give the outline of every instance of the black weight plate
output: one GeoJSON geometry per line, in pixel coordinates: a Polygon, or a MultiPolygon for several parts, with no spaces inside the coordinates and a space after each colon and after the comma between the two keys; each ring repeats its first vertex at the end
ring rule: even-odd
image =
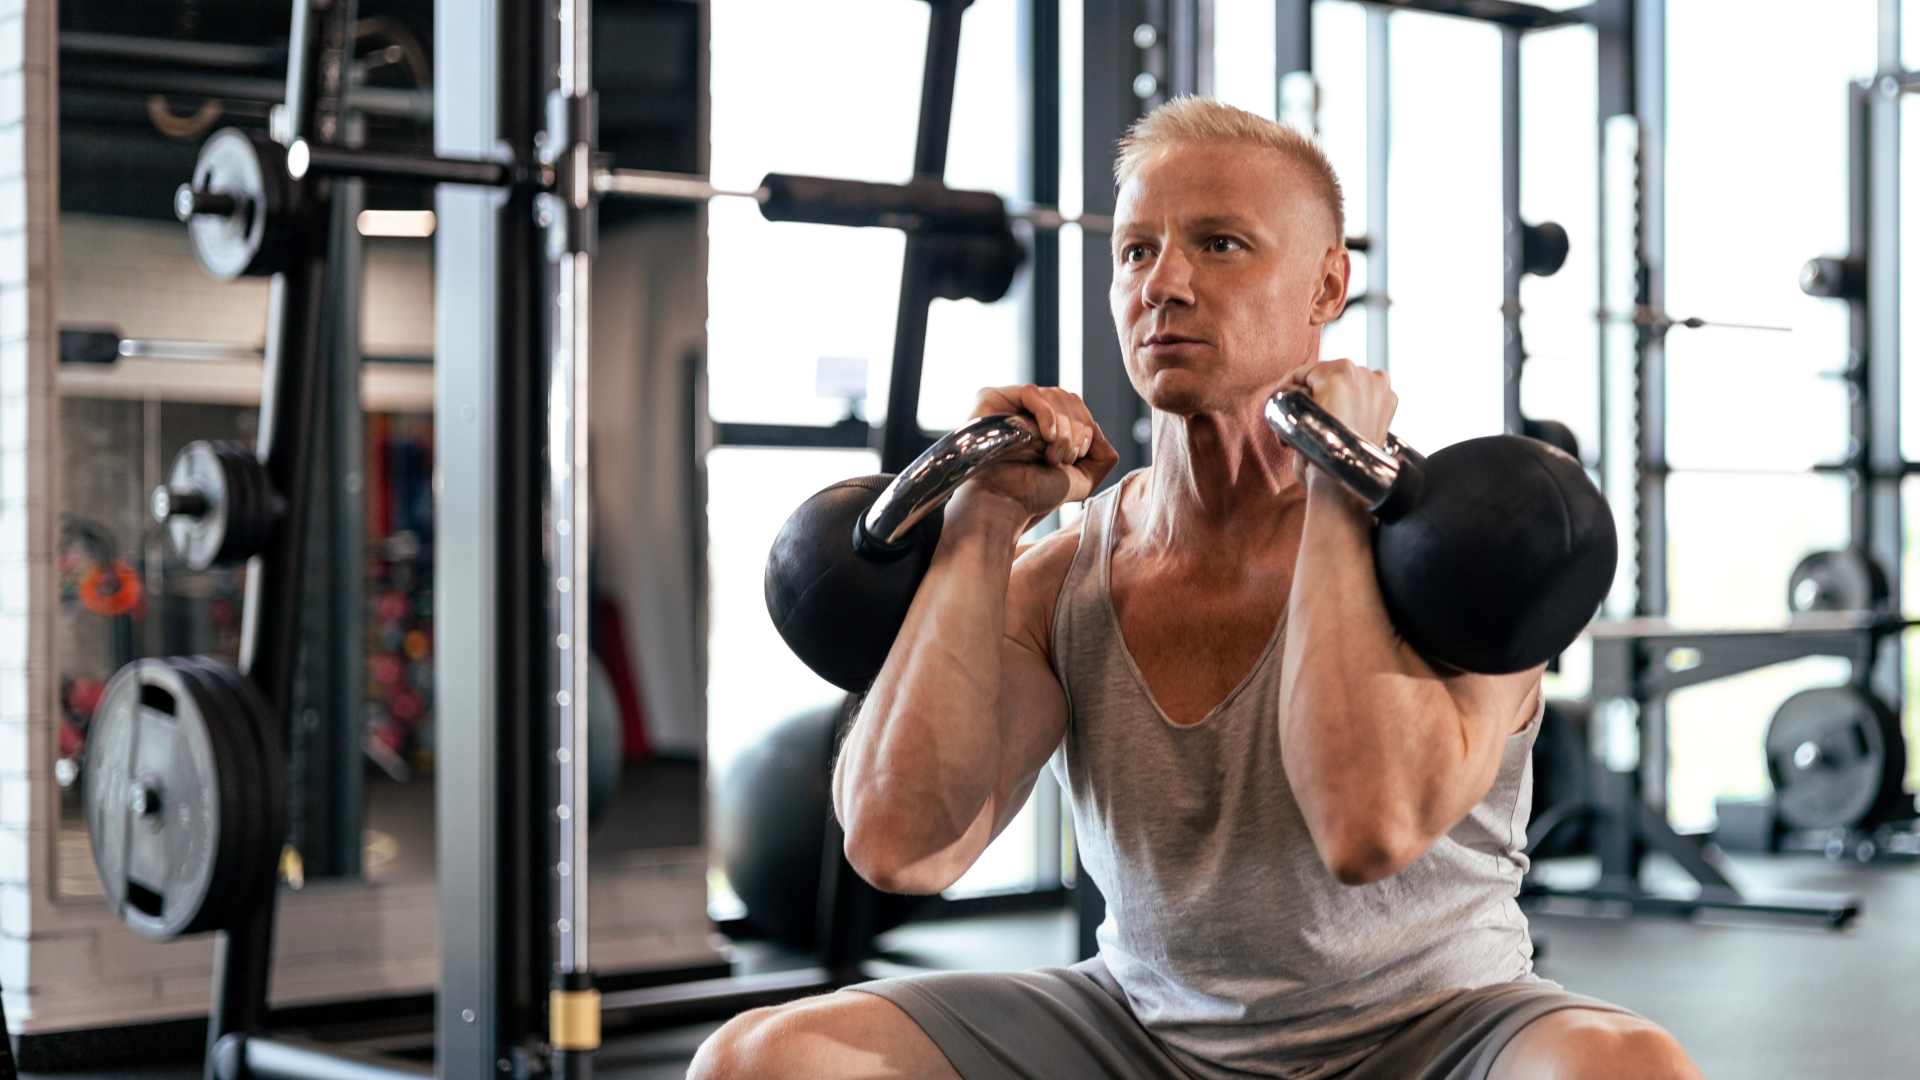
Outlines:
{"type": "Polygon", "coordinates": [[[1905,769],[1905,748],[1896,716],[1876,698],[1848,686],[1805,690],[1787,699],[1775,713],[1766,731],[1765,746],[1769,773],[1777,793],[1780,818],[1790,828],[1856,827],[1897,801],[1905,769]]]}
{"type": "Polygon", "coordinates": [[[1796,614],[1823,611],[1869,611],[1877,608],[1890,596],[1886,575],[1870,556],[1852,549],[1814,551],[1801,559],[1791,574],[1788,589],[1789,609],[1796,614]]]}
{"type": "Polygon", "coordinates": [[[225,742],[231,768],[223,779],[231,781],[230,798],[223,804],[223,856],[215,885],[221,907],[209,929],[233,926],[253,893],[261,865],[262,824],[252,778],[258,751],[246,721],[228,688],[200,665],[197,658],[177,657],[170,661],[199,699],[210,731],[225,742]]]}
{"type": "Polygon", "coordinates": [[[257,825],[247,805],[245,786],[251,756],[250,747],[236,728],[236,722],[219,688],[185,658],[169,658],[168,663],[178,672],[193,696],[216,747],[222,784],[221,847],[214,881],[200,917],[195,920],[194,930],[222,929],[234,924],[245,879],[255,858],[257,825]]]}
{"type": "Polygon", "coordinates": [[[230,495],[230,504],[226,519],[228,533],[221,547],[219,561],[226,563],[241,562],[260,552],[264,546],[266,524],[263,520],[266,510],[266,498],[261,490],[258,465],[251,449],[236,441],[223,440],[216,444],[223,476],[230,495]]]}
{"type": "Polygon", "coordinates": [[[163,660],[139,660],[123,668],[110,680],[92,721],[84,771],[85,812],[94,858],[108,903],[128,926],[146,937],[162,941],[186,932],[199,916],[218,872],[223,804],[217,746],[183,678],[163,660]]]}
{"type": "Polygon", "coordinates": [[[237,713],[243,716],[254,747],[253,774],[248,789],[254,799],[260,833],[260,851],[267,868],[256,880],[256,888],[270,890],[277,876],[281,850],[286,838],[289,794],[286,760],[272,711],[252,680],[216,657],[198,657],[201,666],[226,687],[237,713]]]}
{"type": "Polygon", "coordinates": [[[177,553],[191,569],[205,569],[219,560],[230,530],[233,493],[217,442],[197,440],[188,444],[177,453],[170,468],[168,486],[177,491],[199,491],[208,501],[207,511],[197,516],[176,515],[167,518],[165,525],[177,553]]]}

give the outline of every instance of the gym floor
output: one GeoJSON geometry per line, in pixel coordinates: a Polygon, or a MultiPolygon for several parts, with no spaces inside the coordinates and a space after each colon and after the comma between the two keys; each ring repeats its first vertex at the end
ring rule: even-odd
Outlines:
{"type": "MultiPolygon", "coordinates": [[[[1720,915],[1690,921],[1654,916],[1623,918],[1608,912],[1533,915],[1534,936],[1544,944],[1538,970],[1569,989],[1620,1004],[1658,1021],[1675,1033],[1709,1077],[1748,1080],[1804,1080],[1809,1077],[1902,1078],[1920,1074],[1920,995],[1907,991],[1920,967],[1920,865],[1835,863],[1813,856],[1734,857],[1735,878],[1743,885],[1859,893],[1863,914],[1841,932],[1813,922],[1720,915]]],[[[925,969],[1003,969],[1071,962],[1075,928],[1065,912],[1053,912],[912,925],[884,936],[889,973],[925,969]]],[[[606,1080],[678,1080],[711,1024],[610,1039],[597,1060],[597,1073],[606,1080]]],[[[197,1068],[63,1075],[68,1080],[193,1080],[197,1068]]],[[[1576,878],[1588,869],[1569,859],[1554,872],[1576,878]]],[[[1678,873],[1654,863],[1648,873],[1657,882],[1678,873]]]]}

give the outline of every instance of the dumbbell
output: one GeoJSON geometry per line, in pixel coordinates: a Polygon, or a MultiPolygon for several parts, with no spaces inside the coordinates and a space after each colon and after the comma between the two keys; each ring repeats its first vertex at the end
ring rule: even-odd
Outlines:
{"type": "Polygon", "coordinates": [[[1617,560],[1617,541],[1611,510],[1575,458],[1536,437],[1501,435],[1465,440],[1425,458],[1399,446],[1383,450],[1346,427],[1300,390],[1272,397],[1264,410],[1268,424],[1281,439],[1364,501],[1378,522],[1372,538],[1379,589],[1396,629],[1422,656],[1465,671],[1492,674],[1518,672],[1560,655],[1589,623],[1610,588],[1617,560]]]}

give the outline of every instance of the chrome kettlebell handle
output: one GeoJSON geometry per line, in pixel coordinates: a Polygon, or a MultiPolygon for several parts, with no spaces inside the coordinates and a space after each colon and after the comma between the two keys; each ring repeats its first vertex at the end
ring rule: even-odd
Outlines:
{"type": "Polygon", "coordinates": [[[1026,448],[1044,449],[1045,443],[1029,419],[1011,413],[975,419],[941,438],[898,474],[859,520],[854,540],[857,551],[884,558],[904,551],[909,534],[921,520],[945,503],[968,478],[985,466],[1026,448]]]}
{"type": "Polygon", "coordinates": [[[1424,477],[1420,467],[1424,458],[1389,433],[1384,447],[1375,445],[1339,421],[1303,391],[1293,390],[1273,395],[1263,411],[1270,428],[1283,441],[1367,503],[1369,511],[1386,521],[1403,515],[1419,498],[1424,477]]]}

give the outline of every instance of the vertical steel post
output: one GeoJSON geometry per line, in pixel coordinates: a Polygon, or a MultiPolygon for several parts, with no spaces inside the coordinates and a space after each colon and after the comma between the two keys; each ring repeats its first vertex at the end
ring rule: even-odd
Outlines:
{"type": "MultiPolygon", "coordinates": [[[[239,669],[261,689],[286,747],[299,647],[299,613],[316,431],[325,418],[327,360],[333,329],[329,324],[327,263],[329,211],[323,186],[313,185],[290,244],[287,269],[272,279],[265,369],[256,451],[273,489],[285,500],[286,510],[265,553],[248,562],[239,669]]],[[[294,0],[284,119],[286,140],[309,134],[316,142],[337,143],[341,133],[337,123],[321,131],[315,117],[338,116],[355,5],[351,0],[316,5],[294,0]]],[[[209,1070],[220,1040],[260,1029],[267,1014],[276,907],[275,892],[269,884],[265,899],[243,916],[240,924],[217,934],[207,1040],[209,1070]]]]}
{"type": "MultiPolygon", "coordinates": [[[[1637,0],[1634,33],[1636,98],[1634,112],[1639,124],[1637,287],[1636,311],[1648,315],[1665,312],[1664,283],[1664,157],[1666,114],[1665,0],[1637,0]]],[[[1637,538],[1639,615],[1665,615],[1668,606],[1667,535],[1664,497],[1667,468],[1665,456],[1666,396],[1664,333],[1643,319],[1636,337],[1638,397],[1639,532],[1637,538]]]]}
{"type": "MultiPolygon", "coordinates": [[[[501,399],[497,380],[500,223],[493,191],[444,184],[436,190],[435,275],[435,658],[437,754],[435,783],[441,979],[436,1000],[436,1069],[439,1076],[464,1079],[497,1074],[499,1022],[498,788],[500,756],[497,688],[498,434],[501,399]]],[[[435,0],[435,147],[441,155],[475,158],[493,155],[498,138],[499,4],[496,0],[435,0]]]]}
{"type": "Polygon", "coordinates": [[[1388,371],[1390,352],[1390,222],[1391,78],[1391,12],[1375,7],[1367,8],[1366,101],[1367,283],[1366,302],[1368,365],[1372,370],[1388,371]]]}
{"type": "Polygon", "coordinates": [[[558,251],[553,272],[552,349],[548,395],[548,482],[552,511],[552,604],[556,787],[554,803],[554,982],[549,1001],[549,1031],[555,1078],[582,1080],[591,1076],[592,1056],[600,1041],[599,995],[593,984],[588,932],[588,723],[590,680],[590,626],[592,607],[589,432],[592,261],[597,229],[592,178],[597,122],[591,76],[592,40],[590,0],[558,0],[559,64],[554,119],[564,118],[564,137],[549,128],[549,142],[559,148],[557,227],[564,227],[564,248],[558,251]]]}
{"type": "Polygon", "coordinates": [[[1502,82],[1501,145],[1503,257],[1503,430],[1508,434],[1521,434],[1523,426],[1520,395],[1525,353],[1521,333],[1520,289],[1524,268],[1524,230],[1520,208],[1521,160],[1521,31],[1505,26],[1501,30],[1501,64],[1502,82]]]}
{"type": "MultiPolygon", "coordinates": [[[[902,470],[930,443],[919,427],[918,417],[929,306],[933,300],[931,264],[939,238],[907,235],[897,313],[887,411],[881,442],[882,470],[889,473],[902,470]]],[[[930,11],[913,168],[915,177],[943,182],[947,156],[960,36],[964,14],[973,0],[928,0],[930,11]]]]}
{"type": "Polygon", "coordinates": [[[361,396],[360,284],[363,272],[364,243],[356,224],[365,200],[363,181],[352,179],[335,182],[333,197],[333,319],[331,467],[327,471],[333,483],[330,544],[331,618],[332,685],[327,700],[332,709],[325,726],[332,734],[326,745],[330,752],[332,853],[326,871],[344,877],[360,877],[364,810],[365,547],[364,414],[361,396]]]}
{"type": "MultiPolygon", "coordinates": [[[[1905,470],[1901,436],[1900,268],[1901,264],[1900,150],[1902,74],[1900,0],[1879,0],[1877,71],[1870,98],[1867,199],[1870,232],[1867,238],[1867,385],[1872,424],[1866,450],[1871,478],[1870,534],[1863,538],[1885,573],[1896,605],[1901,602],[1904,520],[1901,491],[1905,470]]],[[[1870,679],[1876,692],[1897,710],[1904,696],[1904,634],[1883,637],[1870,679]]]]}
{"type": "MultiPolygon", "coordinates": [[[[1636,0],[1634,36],[1635,66],[1635,106],[1639,135],[1636,313],[1646,316],[1664,313],[1666,69],[1666,0],[1636,0]]],[[[1664,494],[1668,470],[1665,456],[1666,396],[1664,329],[1645,317],[1637,319],[1636,347],[1638,464],[1637,615],[1664,616],[1668,607],[1667,519],[1664,494]]],[[[1661,694],[1642,703],[1640,715],[1641,755],[1639,765],[1641,799],[1664,819],[1667,807],[1668,749],[1666,698],[1661,694]]]]}
{"type": "MultiPolygon", "coordinates": [[[[1082,211],[1091,215],[1112,215],[1115,205],[1113,166],[1117,142],[1140,113],[1141,101],[1132,88],[1139,50],[1134,41],[1133,5],[1105,0],[1083,0],[1083,72],[1082,211]]],[[[1112,277],[1112,252],[1106,238],[1091,233],[1082,244],[1082,395],[1091,414],[1118,453],[1119,461],[1106,480],[1108,485],[1151,460],[1149,441],[1138,428],[1147,413],[1128,377],[1110,313],[1108,293],[1112,277]]]]}
{"type": "Polygon", "coordinates": [[[498,206],[495,372],[495,624],[496,808],[495,920],[496,1050],[515,1078],[540,1071],[540,1048],[548,1042],[548,999],[553,970],[553,769],[551,657],[547,501],[548,445],[547,416],[550,286],[547,234],[537,219],[535,176],[560,44],[547,0],[499,0],[498,138],[512,153],[518,180],[498,206]]]}
{"type": "MultiPolygon", "coordinates": [[[[1024,150],[1023,184],[1027,201],[1035,205],[1054,206],[1059,202],[1061,161],[1060,0],[1023,0],[1021,28],[1024,39],[1021,54],[1024,78],[1027,129],[1024,150]]],[[[1033,230],[1030,243],[1032,255],[1028,302],[1029,376],[1037,385],[1058,386],[1060,363],[1060,240],[1056,230],[1033,230]]]]}

